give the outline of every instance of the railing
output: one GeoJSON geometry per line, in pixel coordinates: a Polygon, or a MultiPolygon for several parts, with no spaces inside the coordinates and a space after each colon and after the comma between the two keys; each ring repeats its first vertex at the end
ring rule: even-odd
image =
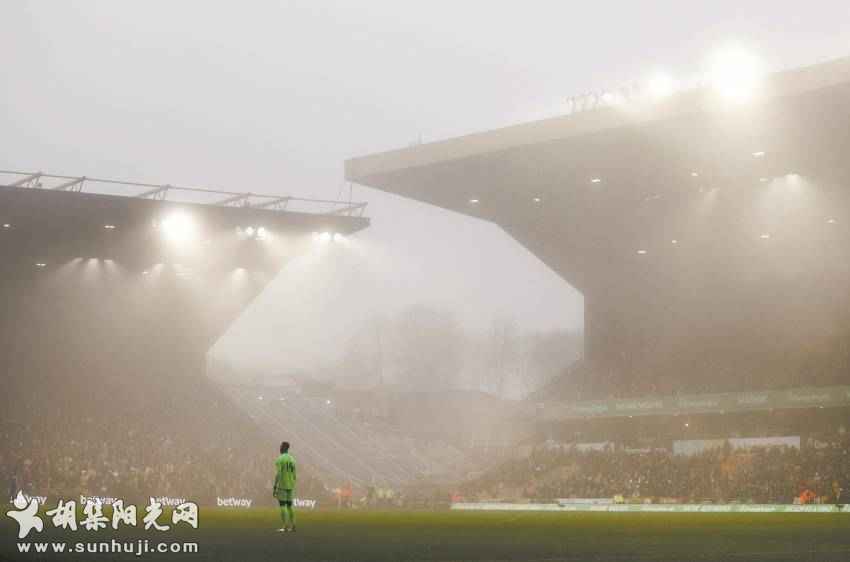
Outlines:
{"type": "Polygon", "coordinates": [[[81,176],[71,176],[32,172],[0,170],[0,186],[78,192],[84,191],[94,193],[190,203],[224,206],[233,206],[328,215],[352,216],[363,217],[367,202],[331,200],[264,194],[249,192],[241,193],[216,189],[136,182],[81,176]]]}

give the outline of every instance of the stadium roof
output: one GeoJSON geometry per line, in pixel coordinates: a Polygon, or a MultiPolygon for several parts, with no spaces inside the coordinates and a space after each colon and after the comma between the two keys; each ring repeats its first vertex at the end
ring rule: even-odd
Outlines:
{"type": "Polygon", "coordinates": [[[658,216],[673,211],[670,197],[681,203],[681,194],[737,185],[756,185],[761,180],[797,174],[828,184],[845,184],[850,178],[850,161],[846,158],[850,135],[850,57],[814,66],[768,75],[751,103],[733,104],[721,100],[708,88],[681,92],[659,102],[638,102],[601,108],[392,151],[353,158],[345,162],[345,179],[498,223],[579,288],[589,288],[593,274],[610,274],[610,259],[633,259],[638,250],[648,250],[657,237],[669,246],[675,232],[666,237],[652,231],[658,216]],[[558,250],[537,239],[535,231],[551,241],[552,235],[560,238],[558,250]]]}
{"type": "MultiPolygon", "coordinates": [[[[16,268],[21,261],[30,265],[35,262],[57,265],[76,258],[113,259],[132,269],[146,269],[157,263],[170,262],[166,246],[155,232],[168,217],[177,213],[191,217],[198,231],[197,247],[216,242],[213,251],[222,267],[247,266],[252,260],[257,270],[275,271],[283,264],[269,252],[262,252],[263,260],[253,260],[259,253],[243,239],[257,236],[242,236],[243,247],[237,248],[229,241],[240,238],[237,233],[259,231],[281,237],[308,236],[313,232],[327,232],[347,235],[367,227],[370,221],[363,214],[366,204],[361,202],[331,201],[166,185],[159,185],[92,178],[21,172],[0,171],[0,249],[4,258],[2,268],[16,268]]],[[[265,244],[266,249],[283,246],[279,241],[265,244]]]]}

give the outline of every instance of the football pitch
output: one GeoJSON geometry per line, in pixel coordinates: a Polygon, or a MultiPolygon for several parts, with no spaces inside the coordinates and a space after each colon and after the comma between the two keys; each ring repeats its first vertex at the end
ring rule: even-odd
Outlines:
{"type": "Polygon", "coordinates": [[[850,514],[573,513],[495,512],[352,512],[320,511],[299,513],[297,533],[276,533],[280,520],[276,509],[227,510],[202,508],[198,530],[180,525],[167,532],[137,529],[121,531],[57,531],[46,521],[45,530],[20,542],[66,541],[68,545],[109,541],[196,542],[199,552],[174,554],[51,553],[19,552],[16,524],[5,517],[0,529],[0,560],[150,560],[317,561],[508,561],[690,561],[730,560],[749,561],[812,561],[825,562],[850,560],[850,514]]]}

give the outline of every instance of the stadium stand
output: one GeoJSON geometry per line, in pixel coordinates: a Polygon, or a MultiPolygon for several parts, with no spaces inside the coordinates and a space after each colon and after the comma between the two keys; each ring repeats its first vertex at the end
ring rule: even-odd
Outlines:
{"type": "Polygon", "coordinates": [[[598,498],[644,503],[782,503],[817,502],[844,503],[850,480],[850,441],[843,434],[824,441],[809,441],[801,448],[783,446],[734,449],[728,444],[720,448],[691,455],[678,455],[664,448],[633,450],[611,444],[600,450],[584,450],[574,447],[540,447],[526,459],[510,461],[464,485],[466,498],[550,501],[561,499],[584,500],[598,498]]]}
{"type": "MultiPolygon", "coordinates": [[[[6,384],[15,400],[6,404],[0,424],[0,472],[8,478],[5,489],[12,496],[18,489],[32,495],[73,498],[81,494],[141,500],[160,496],[186,498],[205,504],[214,504],[217,497],[244,497],[257,501],[269,498],[273,474],[274,442],[263,440],[259,429],[207,380],[177,377],[165,378],[99,379],[79,378],[72,382],[52,379],[10,379],[6,384]]],[[[323,486],[305,468],[298,483],[301,497],[328,497],[323,486]]]]}
{"type": "Polygon", "coordinates": [[[337,391],[318,396],[308,394],[299,388],[286,390],[252,386],[230,386],[225,389],[239,408],[247,412],[270,436],[285,433],[300,445],[302,458],[320,470],[328,482],[353,482],[358,486],[385,485],[398,486],[418,480],[445,480],[473,470],[479,457],[448,442],[448,438],[421,438],[411,431],[380,416],[370,415],[364,409],[349,407],[337,391]]]}

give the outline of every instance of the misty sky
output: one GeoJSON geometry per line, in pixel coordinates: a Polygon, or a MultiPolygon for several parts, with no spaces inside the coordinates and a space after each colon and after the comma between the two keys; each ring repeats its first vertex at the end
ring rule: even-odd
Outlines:
{"type": "MultiPolygon", "coordinates": [[[[341,165],[348,157],[559,114],[567,96],[642,79],[660,69],[687,80],[697,74],[713,50],[733,41],[755,50],[769,68],[798,66],[850,54],[850,3],[839,1],[590,2],[382,1],[344,2],[77,1],[73,2],[21,2],[0,2],[0,104],[0,169],[18,169],[324,198],[347,196],[341,165]]],[[[353,198],[367,200],[373,227],[359,235],[352,249],[292,263],[220,341],[218,352],[241,361],[270,363],[285,368],[307,368],[342,349],[348,333],[371,314],[388,314],[414,302],[451,308],[468,330],[485,330],[494,316],[514,315],[526,331],[581,327],[582,297],[495,226],[357,186],[353,198]]]]}

